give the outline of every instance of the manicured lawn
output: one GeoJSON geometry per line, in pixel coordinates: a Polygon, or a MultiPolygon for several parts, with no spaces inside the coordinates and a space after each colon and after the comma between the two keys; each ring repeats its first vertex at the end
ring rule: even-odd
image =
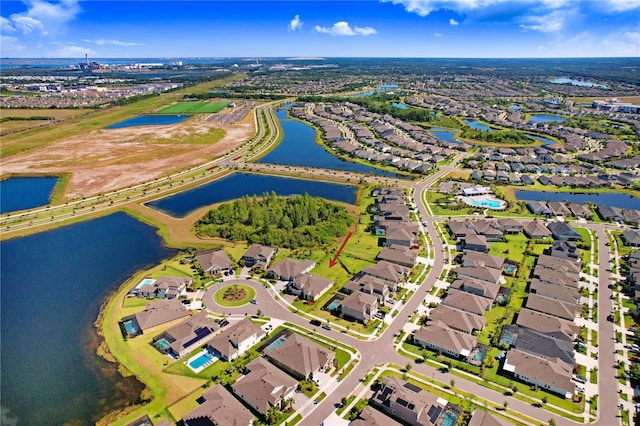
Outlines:
{"type": "Polygon", "coordinates": [[[157,111],[158,114],[190,114],[213,113],[217,113],[228,106],[230,103],[225,101],[211,102],[198,101],[196,102],[179,102],[175,104],[157,111]]]}
{"type": "Polygon", "coordinates": [[[246,285],[234,284],[222,288],[215,293],[214,297],[214,301],[222,306],[231,307],[241,306],[247,303],[251,300],[255,298],[256,292],[252,287],[246,285]]]}

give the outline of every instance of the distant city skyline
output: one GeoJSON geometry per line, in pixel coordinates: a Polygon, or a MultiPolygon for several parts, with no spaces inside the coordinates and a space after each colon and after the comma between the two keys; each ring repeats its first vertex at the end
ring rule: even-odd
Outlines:
{"type": "Polygon", "coordinates": [[[172,1],[45,1],[39,0],[3,1],[0,16],[0,56],[18,58],[57,58],[111,57],[130,58],[159,57],[351,57],[484,58],[640,57],[640,0],[393,0],[371,1],[172,1]]]}

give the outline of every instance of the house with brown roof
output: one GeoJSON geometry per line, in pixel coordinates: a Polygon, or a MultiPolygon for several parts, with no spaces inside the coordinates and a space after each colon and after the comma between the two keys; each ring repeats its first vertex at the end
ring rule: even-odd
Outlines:
{"type": "Polygon", "coordinates": [[[465,250],[463,254],[463,267],[483,267],[492,268],[501,271],[505,262],[505,258],[498,256],[488,254],[475,251],[465,250]]]}
{"type": "Polygon", "coordinates": [[[356,419],[350,422],[348,426],[402,426],[402,424],[396,421],[392,418],[381,412],[371,406],[367,405],[356,419]]]}
{"type": "Polygon", "coordinates": [[[450,288],[447,291],[447,295],[442,303],[472,314],[481,316],[492,307],[492,301],[486,298],[462,291],[450,288]]]}
{"type": "Polygon", "coordinates": [[[417,252],[411,250],[403,246],[395,245],[390,245],[392,246],[385,247],[378,253],[376,260],[385,261],[407,267],[411,268],[416,265],[417,257],[417,252]]]}
{"type": "Polygon", "coordinates": [[[573,342],[576,338],[581,328],[572,321],[567,320],[554,316],[526,308],[522,308],[518,314],[516,324],[518,327],[531,329],[543,334],[548,335],[557,339],[573,342]]]}
{"type": "Polygon", "coordinates": [[[441,321],[431,321],[425,326],[415,331],[413,338],[417,345],[423,346],[442,353],[455,359],[466,360],[477,345],[477,338],[470,334],[461,332],[450,328],[441,321]]]}
{"type": "Polygon", "coordinates": [[[210,275],[215,275],[233,271],[234,267],[234,263],[222,249],[214,249],[196,253],[195,256],[196,260],[204,272],[210,275]]]}
{"type": "Polygon", "coordinates": [[[261,357],[258,357],[245,366],[245,375],[239,377],[231,387],[234,393],[244,401],[248,405],[263,415],[272,407],[282,408],[282,402],[286,399],[293,397],[298,383],[295,379],[261,357]]]}
{"type": "Polygon", "coordinates": [[[261,327],[255,324],[246,317],[238,322],[227,327],[211,339],[208,344],[209,349],[220,358],[229,361],[235,359],[243,354],[261,340],[266,334],[261,327]]]}
{"type": "Polygon", "coordinates": [[[535,294],[529,294],[525,306],[530,309],[568,320],[573,321],[577,316],[580,310],[578,305],[564,302],[535,294]]]}
{"type": "Polygon", "coordinates": [[[158,300],[146,305],[145,310],[137,313],[130,317],[123,319],[123,322],[131,321],[135,321],[135,323],[142,333],[148,332],[156,327],[177,322],[190,316],[189,312],[183,304],[179,300],[175,299],[164,299],[158,300]]]}
{"type": "Polygon", "coordinates": [[[488,412],[480,409],[475,409],[473,412],[471,417],[467,426],[510,426],[513,424],[507,421],[488,412]]]}
{"type": "Polygon", "coordinates": [[[392,291],[396,291],[397,285],[408,276],[411,270],[407,267],[385,261],[379,261],[376,265],[364,267],[361,271],[361,275],[369,275],[386,281],[389,283],[389,287],[392,291]]]}
{"type": "Polygon", "coordinates": [[[220,328],[216,323],[208,318],[208,313],[203,311],[198,313],[179,323],[153,338],[153,344],[157,349],[178,359],[188,354],[199,346],[207,343],[220,328]]]}
{"type": "Polygon", "coordinates": [[[386,237],[384,242],[384,246],[388,247],[392,245],[396,245],[406,247],[414,247],[417,243],[417,239],[415,234],[406,229],[402,227],[389,227],[386,232],[386,237]]]}
{"type": "Polygon", "coordinates": [[[478,266],[458,267],[454,269],[458,277],[463,278],[469,278],[486,282],[492,285],[498,285],[503,271],[489,267],[484,266],[478,266]]]}
{"type": "Polygon", "coordinates": [[[256,266],[259,267],[266,268],[271,261],[273,257],[277,252],[277,248],[271,247],[258,244],[252,244],[245,253],[242,258],[245,262],[245,266],[250,267],[256,266]]]}
{"type": "Polygon", "coordinates": [[[522,232],[525,226],[519,221],[511,218],[501,218],[496,221],[498,228],[505,234],[516,234],[522,232]]]}
{"type": "Polygon", "coordinates": [[[363,276],[351,280],[344,285],[340,291],[346,294],[350,294],[354,292],[359,291],[376,296],[379,303],[384,303],[390,292],[389,287],[389,282],[380,279],[369,275],[361,275],[363,276]]]}
{"type": "Polygon", "coordinates": [[[575,385],[572,381],[573,366],[557,358],[548,359],[515,349],[511,349],[507,353],[502,369],[507,372],[512,374],[518,379],[555,393],[565,398],[571,398],[575,390],[575,385]]]}
{"type": "Polygon", "coordinates": [[[534,278],[529,285],[529,293],[535,294],[568,303],[578,304],[580,300],[580,295],[577,287],[567,286],[560,283],[550,283],[534,278]]]}
{"type": "Polygon", "coordinates": [[[201,426],[205,425],[220,426],[252,426],[255,416],[246,408],[221,384],[218,384],[213,387],[203,394],[201,398],[204,402],[194,409],[188,412],[183,418],[183,423],[187,426],[201,426]]]}
{"type": "Polygon", "coordinates": [[[484,297],[494,302],[500,290],[500,286],[495,284],[488,283],[488,282],[466,277],[456,279],[451,285],[450,288],[460,290],[469,293],[484,297]]]}
{"type": "Polygon", "coordinates": [[[475,334],[483,329],[486,324],[486,319],[482,316],[469,313],[448,305],[440,304],[429,313],[428,321],[436,323],[441,322],[451,329],[468,334],[475,334]]]}
{"type": "Polygon", "coordinates": [[[295,277],[306,273],[312,270],[316,265],[316,263],[307,259],[299,260],[291,258],[286,258],[270,267],[267,271],[267,275],[273,278],[285,281],[293,281],[295,277]]]}
{"type": "Polygon", "coordinates": [[[163,298],[170,299],[175,298],[184,293],[186,289],[193,281],[192,277],[170,276],[161,276],[150,284],[149,283],[134,291],[139,297],[152,298],[163,298]]]}
{"type": "Polygon", "coordinates": [[[543,224],[545,223],[535,220],[528,222],[524,227],[524,232],[529,238],[536,239],[542,239],[551,237],[551,233],[548,228],[543,224]]]}
{"type": "Polygon", "coordinates": [[[490,248],[489,243],[488,245],[487,238],[483,235],[478,235],[474,233],[472,234],[467,234],[462,245],[465,249],[477,251],[482,252],[488,252],[490,248]]]}
{"type": "Polygon", "coordinates": [[[316,301],[331,288],[334,283],[333,280],[309,273],[299,275],[295,276],[293,280],[288,284],[287,288],[288,292],[306,300],[316,301]]]}
{"type": "Polygon", "coordinates": [[[406,424],[414,426],[431,426],[437,424],[440,417],[448,405],[448,402],[444,399],[436,396],[412,384],[393,376],[386,376],[381,381],[381,385],[371,398],[372,403],[390,415],[406,424]]]}
{"type": "Polygon", "coordinates": [[[575,364],[575,357],[573,347],[573,342],[555,338],[547,334],[541,333],[533,329],[527,328],[519,328],[518,326],[516,333],[510,332],[514,338],[510,346],[525,352],[530,353],[545,358],[559,358],[563,361],[570,364],[575,364]]]}
{"type": "Polygon", "coordinates": [[[334,352],[296,333],[291,333],[282,344],[270,350],[264,352],[263,355],[271,362],[298,380],[303,380],[309,378],[313,378],[313,375],[322,371],[329,371],[333,366],[333,362],[336,356],[334,352]]]}
{"type": "Polygon", "coordinates": [[[355,291],[340,302],[341,311],[346,316],[361,322],[364,322],[373,318],[378,310],[378,297],[359,291],[355,291]]]}

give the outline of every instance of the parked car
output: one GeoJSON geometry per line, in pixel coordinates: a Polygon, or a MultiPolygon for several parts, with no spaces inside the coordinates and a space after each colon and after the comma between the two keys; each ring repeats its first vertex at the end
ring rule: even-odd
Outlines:
{"type": "Polygon", "coordinates": [[[332,328],[330,324],[323,324],[322,327],[323,329],[328,330],[332,330],[332,328]]]}
{"type": "Polygon", "coordinates": [[[315,326],[320,326],[322,325],[320,321],[315,319],[313,320],[311,320],[310,323],[311,324],[315,326]]]}
{"type": "Polygon", "coordinates": [[[249,302],[255,305],[255,304],[259,304],[258,303],[257,299],[253,299],[249,302]]]}

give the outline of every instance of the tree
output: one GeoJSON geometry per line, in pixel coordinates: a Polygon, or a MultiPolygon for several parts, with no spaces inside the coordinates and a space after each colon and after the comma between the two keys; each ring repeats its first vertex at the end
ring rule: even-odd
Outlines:
{"type": "Polygon", "coordinates": [[[262,315],[262,313],[261,309],[257,309],[256,315],[259,317],[263,316],[262,315]]]}
{"type": "Polygon", "coordinates": [[[264,419],[265,417],[265,422],[270,425],[277,423],[280,417],[280,412],[277,408],[276,406],[272,406],[265,412],[264,419]]]}
{"type": "Polygon", "coordinates": [[[508,408],[508,402],[506,399],[503,404],[504,411],[505,410],[508,408]]]}
{"type": "Polygon", "coordinates": [[[455,380],[453,379],[450,380],[450,385],[452,388],[455,387],[455,380]]]}
{"type": "Polygon", "coordinates": [[[411,371],[412,366],[409,362],[405,367],[405,371],[407,372],[411,371]]]}
{"type": "Polygon", "coordinates": [[[549,423],[549,426],[556,426],[556,422],[555,419],[551,418],[548,423],[549,423]]]}
{"type": "Polygon", "coordinates": [[[546,395],[543,395],[543,398],[542,396],[541,401],[543,405],[546,404],[548,400],[546,395]]]}

